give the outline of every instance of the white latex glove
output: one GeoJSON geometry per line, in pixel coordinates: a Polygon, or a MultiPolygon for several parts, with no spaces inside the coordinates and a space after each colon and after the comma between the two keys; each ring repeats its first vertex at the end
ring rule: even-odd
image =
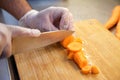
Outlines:
{"type": "Polygon", "coordinates": [[[73,20],[72,15],[67,8],[59,7],[51,7],[47,8],[39,12],[40,11],[32,10],[27,13],[19,20],[19,24],[26,27],[34,28],[38,29],[42,32],[48,31],[61,30],[74,30],[73,27],[73,20]]]}
{"type": "Polygon", "coordinates": [[[11,54],[12,56],[11,51],[11,41],[13,37],[25,36],[38,37],[40,35],[40,31],[36,29],[29,29],[17,26],[7,25],[0,23],[0,57],[9,57],[11,54]]]}

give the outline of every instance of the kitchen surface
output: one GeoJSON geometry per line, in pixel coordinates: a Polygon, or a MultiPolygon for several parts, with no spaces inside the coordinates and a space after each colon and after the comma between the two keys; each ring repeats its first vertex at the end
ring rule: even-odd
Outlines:
{"type": "MultiPolygon", "coordinates": [[[[61,48],[56,47],[56,45],[54,45],[50,48],[46,47],[41,53],[41,55],[36,53],[39,53],[40,51],[39,49],[35,51],[27,53],[24,56],[24,52],[23,54],[18,54],[9,58],[10,59],[1,59],[0,61],[0,65],[3,65],[1,66],[0,67],[0,80],[8,80],[29,79],[25,77],[28,76],[28,77],[34,74],[36,76],[31,78],[31,79],[33,78],[37,80],[38,80],[43,76],[42,80],[47,80],[47,78],[45,78],[45,75],[51,79],[53,79],[53,77],[54,76],[49,76],[51,71],[51,74],[52,75],[59,76],[61,77],[60,73],[56,74],[54,72],[55,72],[53,68],[54,68],[50,63],[50,62],[46,60],[47,59],[45,56],[49,58],[53,57],[51,55],[49,56],[48,57],[47,54],[49,50],[53,56],[54,59],[51,59],[51,61],[51,62],[55,60],[55,62],[53,62],[54,65],[57,64],[58,71],[62,73],[63,70],[67,71],[66,70],[66,68],[70,69],[70,71],[64,73],[68,77],[69,77],[68,74],[69,72],[74,73],[73,75],[74,77],[67,78],[65,79],[68,80],[73,80],[73,78],[76,77],[74,80],[78,80],[79,77],[76,76],[78,76],[82,77],[82,80],[88,80],[88,78],[92,80],[109,80],[108,79],[110,80],[109,75],[103,75],[108,73],[110,72],[105,72],[104,74],[100,73],[100,76],[98,73],[98,77],[94,76],[87,75],[87,78],[85,75],[81,75],[81,74],[75,64],[73,64],[73,62],[65,60],[65,62],[61,63],[61,61],[64,61],[64,59],[59,56],[66,57],[65,55],[61,54],[60,55],[54,55],[52,51],[52,48],[55,53],[56,54],[57,54],[58,51],[62,53],[66,51],[63,50],[63,51],[60,50],[64,48],[59,47],[61,48]],[[47,64],[42,65],[42,61],[46,63],[49,63],[49,67],[45,67],[47,64]],[[40,69],[47,69],[46,74],[43,74],[44,72],[40,69]],[[29,75],[25,73],[30,73],[30,70],[34,72],[30,74],[29,75]],[[64,68],[63,69],[60,69],[59,65],[64,68]],[[30,65],[30,67],[25,66],[26,64],[30,65]],[[34,69],[37,68],[38,68],[38,72],[34,69]],[[39,75],[40,71],[42,72],[40,76],[39,75]],[[43,52],[46,52],[46,54],[44,55],[43,52]],[[42,56],[45,58],[45,60],[41,57],[42,56]],[[66,67],[65,66],[65,65],[70,65],[66,67]],[[22,69],[23,65],[25,68],[22,69]],[[100,79],[99,78],[99,77],[103,77],[100,79]],[[40,62],[38,61],[39,59],[40,61],[40,62]],[[36,64],[37,62],[38,64],[38,65],[36,64]],[[52,66],[52,68],[48,68],[51,67],[52,66]],[[25,69],[29,68],[28,69],[28,70],[25,69]],[[47,51],[45,50],[48,49],[47,51]],[[30,54],[31,56],[28,55],[30,54]],[[24,59],[27,58],[29,59],[24,59]],[[59,63],[58,65],[57,62],[59,63]],[[41,68],[40,66],[41,63],[41,68]],[[52,73],[52,69],[53,71],[52,73]],[[56,48],[58,49],[55,49],[56,48]],[[37,56],[39,57],[36,57],[37,56]],[[57,58],[59,59],[56,59],[57,58]],[[24,61],[25,60],[27,61],[24,61]],[[74,66],[71,66],[72,65],[74,66]],[[34,70],[36,71],[33,71],[34,70]],[[50,72],[49,71],[50,69],[50,72]],[[25,75],[27,76],[24,76],[25,75]]],[[[94,22],[94,20],[92,21],[94,24],[93,24],[89,24],[89,21],[82,22],[89,25],[90,25],[90,27],[94,30],[91,26],[97,25],[99,26],[97,21],[99,21],[103,26],[108,19],[111,15],[113,7],[120,4],[120,0],[28,0],[28,1],[33,8],[40,11],[41,10],[51,6],[56,6],[67,7],[73,15],[74,21],[74,22],[79,21],[85,20],[89,19],[96,19],[95,24],[94,22]]],[[[2,22],[8,24],[13,24],[17,25],[18,21],[5,11],[1,9],[0,14],[0,22],[2,22]]],[[[109,70],[114,68],[114,66],[111,66],[108,62],[107,64],[107,60],[104,59],[104,57],[109,59],[109,58],[106,54],[103,58],[101,53],[100,57],[100,59],[98,55],[93,54],[91,55],[96,56],[92,59],[99,58],[92,62],[97,63],[96,61],[102,61],[106,63],[106,66],[110,65],[110,68],[107,69],[109,70]]],[[[90,42],[91,46],[88,45],[88,46],[84,48],[87,48],[87,50],[91,50],[91,52],[87,51],[90,53],[100,51],[101,52],[105,52],[101,50],[103,49],[102,48],[98,49],[99,48],[96,48],[92,49],[87,47],[93,47],[92,43],[95,44],[95,41],[97,41],[97,39],[93,38],[98,36],[94,35],[90,37],[91,40],[94,39],[96,40],[93,42],[90,42]],[[93,50],[95,49],[95,51],[93,50]]],[[[91,32],[89,33],[86,32],[86,35],[83,34],[82,30],[77,29],[77,36],[79,36],[78,34],[80,34],[81,39],[88,40],[88,44],[89,43],[89,39],[85,38],[88,37],[88,34],[95,34],[91,32]],[[80,31],[82,32],[79,33],[79,31],[80,31]]],[[[111,46],[115,44],[115,48],[118,47],[117,42],[119,44],[120,44],[118,40],[114,39],[110,40],[112,41],[116,41],[117,43],[116,43],[114,42],[109,44],[107,41],[108,38],[103,38],[107,40],[101,40],[102,41],[106,41],[106,44],[110,46],[111,44],[111,46]]],[[[109,37],[111,38],[116,38],[111,34],[103,29],[102,33],[108,34],[108,35],[113,37],[109,37]]],[[[119,77],[120,79],[120,76],[117,71],[115,74],[118,80],[119,77]]],[[[99,64],[101,69],[101,65],[105,65],[100,62],[98,62],[98,66],[99,64]]],[[[114,56],[109,52],[111,51],[106,51],[105,53],[107,54],[107,52],[111,54],[110,57],[114,56]]],[[[119,53],[116,51],[120,51],[119,47],[115,52],[113,53],[119,53]]],[[[114,27],[113,29],[110,30],[114,33],[115,31],[114,27]]],[[[115,66],[117,66],[118,62],[113,62],[111,63],[116,63],[115,66]]],[[[111,80],[115,79],[115,77],[112,77],[111,80]]],[[[99,30],[98,33],[98,35],[103,35],[99,33],[99,30]]],[[[82,27],[80,28],[84,30],[84,27],[82,27]]],[[[96,30],[100,28],[95,27],[96,30]]],[[[55,77],[56,79],[56,80],[60,77],[55,77]]],[[[105,46],[103,47],[108,47],[108,46],[107,46],[103,44],[105,46]]],[[[82,24],[82,23],[80,24],[84,26],[86,26],[82,24]]],[[[117,61],[118,61],[118,59],[114,59],[117,61]]],[[[61,80],[65,80],[62,78],[61,78],[61,80]]],[[[96,45],[97,47],[100,45],[96,45]]],[[[110,48],[112,49],[114,48],[114,47],[110,48]]],[[[117,67],[118,69],[119,71],[119,67],[117,67]]],[[[114,76],[114,73],[113,75],[110,76],[114,76]]],[[[65,77],[63,74],[62,76],[65,77]]],[[[120,55],[118,54],[117,54],[118,56],[120,55]]],[[[69,75],[72,76],[72,74],[69,75]]],[[[95,31],[96,32],[97,34],[97,31],[95,31]]],[[[59,46],[58,43],[57,45],[59,46]]],[[[112,70],[111,73],[113,72],[112,70]]],[[[106,34],[105,36],[107,36],[106,34]]],[[[102,37],[100,38],[102,39],[102,37]]],[[[87,45],[86,43],[85,45],[87,45]]],[[[106,50],[108,50],[107,48],[106,50]]],[[[104,70],[103,68],[102,70],[104,70]]],[[[114,70],[116,70],[115,68],[114,70]]]]}

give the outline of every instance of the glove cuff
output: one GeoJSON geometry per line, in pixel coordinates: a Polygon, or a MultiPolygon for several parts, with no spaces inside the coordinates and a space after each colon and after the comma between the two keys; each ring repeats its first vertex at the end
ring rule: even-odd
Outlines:
{"type": "Polygon", "coordinates": [[[40,13],[36,10],[35,10],[31,9],[33,10],[28,11],[24,16],[19,19],[18,23],[20,26],[29,27],[30,27],[29,23],[30,25],[30,20],[38,13],[40,13]]]}

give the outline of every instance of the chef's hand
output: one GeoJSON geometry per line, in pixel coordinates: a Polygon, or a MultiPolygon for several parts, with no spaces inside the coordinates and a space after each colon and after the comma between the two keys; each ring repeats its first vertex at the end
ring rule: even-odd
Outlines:
{"type": "Polygon", "coordinates": [[[9,57],[11,54],[12,56],[11,51],[11,41],[13,37],[25,36],[38,37],[40,35],[40,31],[36,29],[30,29],[24,28],[17,26],[7,25],[0,23],[0,57],[9,57]]]}
{"type": "Polygon", "coordinates": [[[28,12],[19,20],[19,24],[26,27],[34,28],[38,29],[42,32],[48,31],[61,30],[74,30],[73,27],[73,20],[72,15],[67,8],[59,7],[50,7],[48,8],[47,8],[41,11],[32,10],[28,12]]]}

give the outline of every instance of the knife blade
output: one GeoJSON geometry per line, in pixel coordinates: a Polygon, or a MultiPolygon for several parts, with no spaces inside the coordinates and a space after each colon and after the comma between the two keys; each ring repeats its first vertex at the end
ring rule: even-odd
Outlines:
{"type": "Polygon", "coordinates": [[[64,30],[58,30],[60,31],[55,31],[45,32],[41,33],[39,37],[17,37],[13,38],[12,43],[12,53],[14,54],[23,52],[31,50],[38,48],[44,47],[57,42],[61,41],[66,37],[72,34],[74,31],[64,30]]]}

